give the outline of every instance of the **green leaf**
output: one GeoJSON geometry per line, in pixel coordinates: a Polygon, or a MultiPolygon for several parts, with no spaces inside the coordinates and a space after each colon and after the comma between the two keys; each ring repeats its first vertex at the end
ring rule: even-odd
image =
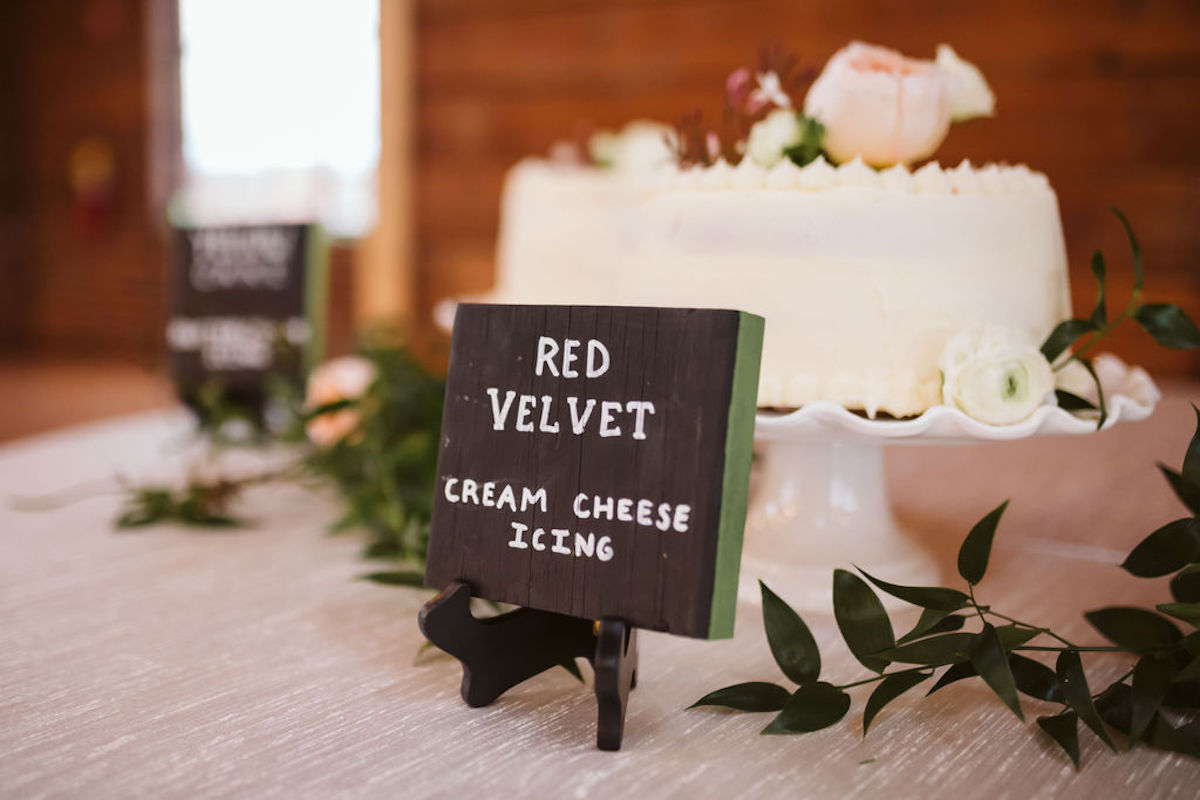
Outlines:
{"type": "Polygon", "coordinates": [[[1084,398],[1067,391],[1060,389],[1056,389],[1055,393],[1058,407],[1070,412],[1096,410],[1097,406],[1084,398]]]}
{"type": "Polygon", "coordinates": [[[974,639],[969,651],[970,662],[985,682],[1002,701],[1024,722],[1024,717],[1020,705],[1015,683],[1006,654],[995,629],[990,623],[986,623],[981,631],[974,639]]]}
{"type": "Polygon", "coordinates": [[[826,682],[814,682],[802,686],[793,693],[780,712],[767,727],[762,730],[761,734],[786,734],[810,732],[822,729],[834,724],[843,718],[849,709],[851,701],[848,694],[826,682]]]}
{"type": "Polygon", "coordinates": [[[1194,627],[1200,628],[1200,603],[1166,603],[1156,605],[1157,610],[1167,615],[1186,622],[1190,624],[1194,627]]]}
{"type": "Polygon", "coordinates": [[[1128,735],[1131,728],[1131,690],[1129,686],[1120,682],[1116,682],[1108,687],[1095,698],[1094,705],[1103,722],[1122,733],[1128,735]]]}
{"type": "Polygon", "coordinates": [[[1132,256],[1133,279],[1133,289],[1137,291],[1143,288],[1144,279],[1143,260],[1139,244],[1125,215],[1115,207],[1110,207],[1110,211],[1119,219],[1127,235],[1132,256]]]}
{"type": "Polygon", "coordinates": [[[383,571],[365,574],[359,577],[365,580],[371,581],[382,585],[424,588],[424,574],[416,571],[383,571]]]}
{"type": "Polygon", "coordinates": [[[720,689],[706,695],[688,708],[694,708],[702,706],[719,706],[741,711],[755,712],[762,711],[779,711],[785,706],[790,694],[784,687],[765,682],[745,682],[720,689]]]}
{"type": "Polygon", "coordinates": [[[925,696],[928,696],[953,683],[968,678],[974,677],[978,674],[973,665],[968,661],[964,661],[950,666],[941,676],[925,696]]]}
{"type": "Polygon", "coordinates": [[[1135,665],[1132,677],[1130,738],[1136,742],[1149,727],[1166,695],[1175,672],[1175,666],[1167,659],[1144,655],[1135,665]]]}
{"type": "Polygon", "coordinates": [[[799,142],[784,150],[784,156],[792,161],[798,166],[802,167],[814,161],[823,152],[824,125],[817,120],[802,114],[797,114],[801,129],[801,136],[799,142]]]}
{"type": "Polygon", "coordinates": [[[1181,682],[1191,682],[1200,681],[1200,656],[1196,656],[1177,674],[1176,679],[1181,682]]]}
{"type": "Polygon", "coordinates": [[[1170,585],[1171,596],[1177,601],[1183,603],[1193,603],[1200,602],[1200,565],[1191,565],[1172,578],[1170,585]]]}
{"type": "Polygon", "coordinates": [[[1097,430],[1103,429],[1104,425],[1108,418],[1107,404],[1103,385],[1096,372],[1093,363],[1090,359],[1078,358],[1078,363],[1088,372],[1094,383],[1097,393],[1099,415],[1097,421],[1097,430]]]}
{"type": "Polygon", "coordinates": [[[859,568],[859,572],[878,588],[888,594],[910,603],[924,608],[943,611],[955,611],[967,605],[968,599],[967,595],[958,590],[942,587],[911,587],[888,583],[876,578],[859,568]]]}
{"type": "Polygon", "coordinates": [[[1107,317],[1105,291],[1106,265],[1101,250],[1096,250],[1092,255],[1091,268],[1098,285],[1098,295],[1097,303],[1090,319],[1094,326],[1098,328],[1104,327],[1107,323],[1107,317]]]}
{"type": "Polygon", "coordinates": [[[1151,337],[1164,346],[1175,349],[1192,349],[1200,347],[1200,330],[1184,311],[1174,304],[1156,303],[1140,305],[1133,314],[1134,318],[1151,337]]]}
{"type": "Polygon", "coordinates": [[[994,535],[1000,519],[1010,502],[1006,500],[986,515],[972,528],[960,548],[958,556],[958,572],[968,583],[973,585],[982,581],[988,565],[994,535]]]}
{"type": "Polygon", "coordinates": [[[1165,575],[1185,567],[1195,559],[1200,549],[1200,527],[1195,518],[1183,518],[1166,524],[1147,536],[1133,549],[1120,566],[1134,576],[1148,578],[1165,575]]]}
{"type": "Polygon", "coordinates": [[[814,681],[819,677],[821,662],[819,650],[807,626],[793,609],[760,581],[760,588],[762,596],[764,626],[771,651],[777,663],[786,676],[794,682],[801,685],[814,681]]]}
{"type": "Polygon", "coordinates": [[[1158,467],[1176,495],[1193,514],[1200,516],[1200,487],[1191,487],[1184,484],[1180,473],[1159,462],[1158,467]]]}
{"type": "MultiPolygon", "coordinates": [[[[1200,408],[1193,404],[1193,409],[1197,419],[1197,425],[1185,454],[1180,474],[1181,485],[1188,497],[1195,498],[1200,497],[1200,408]]],[[[1194,513],[1200,514],[1200,510],[1194,513]]]]}
{"type": "Polygon", "coordinates": [[[960,630],[965,622],[965,616],[948,612],[929,609],[924,609],[918,621],[909,632],[896,641],[899,643],[903,643],[934,634],[960,630]]]}
{"type": "Polygon", "coordinates": [[[1041,630],[1011,624],[996,628],[998,638],[1005,651],[1010,651],[1041,635],[1041,630]]]}
{"type": "Polygon", "coordinates": [[[1177,680],[1172,682],[1163,701],[1163,705],[1172,708],[1190,710],[1200,710],[1200,681],[1194,680],[1177,680]]]}
{"type": "Polygon", "coordinates": [[[1148,610],[1134,607],[1108,607],[1087,612],[1084,616],[1095,629],[1115,644],[1140,652],[1171,647],[1182,638],[1182,634],[1172,622],[1148,610]]]}
{"type": "Polygon", "coordinates": [[[857,660],[866,668],[878,673],[883,671],[889,662],[872,654],[894,646],[895,640],[891,623],[882,603],[867,583],[857,576],[845,570],[836,569],[833,578],[833,606],[837,625],[848,647],[857,660]]]}
{"type": "Polygon", "coordinates": [[[908,672],[889,676],[879,683],[867,700],[863,715],[863,736],[865,737],[871,723],[882,708],[908,690],[931,677],[932,672],[908,672]]]}
{"type": "Polygon", "coordinates": [[[968,660],[968,651],[977,635],[972,633],[948,633],[921,639],[882,651],[876,655],[897,662],[931,666],[940,666],[968,660]]]}
{"type": "Polygon", "coordinates": [[[1091,320],[1075,318],[1062,321],[1054,328],[1041,347],[1041,351],[1048,362],[1053,362],[1075,342],[1080,337],[1097,329],[1095,325],[1091,320]]]}
{"type": "Polygon", "coordinates": [[[1171,725],[1160,715],[1156,715],[1145,738],[1146,743],[1152,747],[1159,750],[1179,753],[1200,759],[1200,733],[1197,729],[1195,722],[1177,727],[1171,725]]]}
{"type": "Polygon", "coordinates": [[[1007,658],[1018,691],[1031,697],[1048,702],[1065,703],[1065,699],[1059,679],[1054,670],[1038,661],[1028,658],[1017,653],[1010,653],[1007,658]]]}
{"type": "Polygon", "coordinates": [[[950,615],[951,612],[932,609],[922,609],[918,620],[911,629],[897,640],[898,643],[904,643],[925,635],[950,615]]]}
{"type": "Polygon", "coordinates": [[[1037,725],[1056,742],[1069,757],[1076,768],[1080,766],[1080,752],[1078,736],[1078,717],[1073,711],[1066,711],[1054,716],[1042,716],[1037,718],[1037,725]]]}
{"type": "Polygon", "coordinates": [[[1116,748],[1104,727],[1103,722],[1093,702],[1079,654],[1074,651],[1064,651],[1057,657],[1056,672],[1067,703],[1084,723],[1115,753],[1116,748]]]}

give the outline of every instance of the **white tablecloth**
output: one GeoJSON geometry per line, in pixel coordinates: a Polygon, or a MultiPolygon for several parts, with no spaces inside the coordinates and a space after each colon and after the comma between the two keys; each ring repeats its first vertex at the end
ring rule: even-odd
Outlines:
{"type": "MultiPolygon", "coordinates": [[[[354,578],[372,567],[358,559],[358,541],[324,535],[338,508],[330,495],[286,487],[255,490],[240,510],[255,523],[245,530],[215,532],[165,527],[118,533],[110,525],[120,498],[102,494],[52,511],[0,511],[0,796],[116,798],[289,797],[689,797],[1197,797],[1200,762],[1144,749],[1113,757],[1090,733],[1082,732],[1084,769],[1077,773],[1032,723],[1053,708],[1027,700],[1024,726],[977,681],[964,681],[922,701],[916,691],[885,709],[863,741],[860,709],[870,688],[858,689],[852,714],[831,729],[797,737],[758,737],[770,715],[683,709],[708,691],[740,680],[782,680],[768,652],[756,607],[741,608],[735,640],[708,643],[643,632],[639,687],[632,695],[622,751],[614,753],[594,749],[595,704],[592,692],[558,669],[529,681],[486,709],[470,709],[460,701],[458,664],[439,656],[413,663],[421,642],[415,615],[430,593],[377,586],[354,578]]],[[[1193,384],[1172,389],[1153,419],[1097,436],[954,448],[914,448],[889,455],[890,481],[902,521],[921,530],[947,566],[969,525],[1006,495],[1013,498],[981,596],[1007,612],[1094,642],[1080,612],[1107,603],[1164,602],[1165,583],[1133,579],[1111,565],[1140,538],[1181,511],[1154,468],[1156,459],[1177,465],[1193,423],[1186,399],[1200,396],[1193,384]]],[[[182,412],[144,414],[0,446],[0,491],[9,496],[43,493],[122,475],[145,479],[179,472],[187,426],[182,412]]],[[[825,676],[839,683],[866,676],[843,647],[831,617],[807,616],[825,655],[825,676]]],[[[1087,662],[1096,677],[1120,675],[1128,661],[1115,657],[1087,662]]]]}

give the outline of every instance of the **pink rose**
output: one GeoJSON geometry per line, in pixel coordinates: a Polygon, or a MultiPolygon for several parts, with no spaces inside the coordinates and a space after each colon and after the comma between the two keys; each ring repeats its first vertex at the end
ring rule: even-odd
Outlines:
{"type": "Polygon", "coordinates": [[[932,61],[909,58],[891,49],[854,42],[834,54],[809,90],[805,102],[805,114],[818,120],[825,126],[824,149],[836,162],[850,161],[857,155],[870,165],[881,166],[918,161],[932,155],[946,136],[952,119],[962,119],[990,112],[990,107],[970,114],[973,104],[964,109],[964,99],[973,100],[978,87],[969,84],[965,77],[932,61]]]}
{"type": "MultiPolygon", "coordinates": [[[[341,401],[361,399],[375,379],[376,371],[373,363],[364,358],[356,356],[347,356],[328,361],[315,368],[308,377],[305,406],[310,411],[341,401]]],[[[306,432],[313,443],[323,447],[337,443],[356,430],[361,420],[361,414],[357,408],[345,408],[316,415],[306,424],[306,432]]]]}

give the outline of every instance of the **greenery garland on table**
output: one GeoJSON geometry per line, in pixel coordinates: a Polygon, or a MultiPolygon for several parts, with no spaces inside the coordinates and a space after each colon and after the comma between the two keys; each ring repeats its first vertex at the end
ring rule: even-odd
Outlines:
{"type": "Polygon", "coordinates": [[[428,536],[445,384],[391,337],[379,336],[368,340],[358,356],[368,362],[374,377],[360,396],[346,398],[308,409],[299,386],[274,380],[271,395],[283,419],[273,433],[254,423],[259,418],[212,399],[201,415],[200,434],[216,446],[276,442],[304,447],[286,466],[246,477],[192,478],[180,489],[157,485],[128,487],[125,505],[117,518],[118,527],[131,529],[170,521],[196,527],[226,528],[244,523],[231,510],[246,489],[268,483],[292,483],[333,486],[344,500],[344,513],[331,525],[331,532],[366,531],[364,558],[388,560],[395,567],[365,576],[382,583],[421,586],[428,536]],[[345,412],[354,414],[351,432],[321,446],[307,446],[306,426],[320,418],[345,412]],[[230,422],[244,430],[230,435],[230,422]]]}
{"type": "Polygon", "coordinates": [[[1084,618],[1112,645],[1079,645],[1046,628],[1007,616],[976,598],[975,589],[986,573],[995,532],[1008,503],[1003,503],[972,527],[959,549],[957,567],[967,588],[897,586],[858,569],[862,577],[840,568],[833,573],[833,610],[838,628],[852,655],[875,676],[840,684],[821,680],[821,654],[806,624],[791,607],[760,581],[765,632],[774,659],[795,690],[770,682],[741,683],[709,693],[691,707],[718,706],[745,712],[777,712],[762,734],[794,734],[820,730],[839,722],[851,708],[850,688],[875,684],[862,713],[863,736],[884,706],[942,671],[926,695],[957,681],[978,676],[1020,720],[1025,720],[1019,694],[1058,707],[1035,720],[1078,768],[1080,721],[1116,753],[1119,749],[1112,732],[1123,734],[1130,748],[1139,741],[1153,748],[1200,757],[1200,662],[1200,540],[1200,409],[1196,410],[1197,426],[1179,470],[1158,466],[1189,513],[1146,536],[1119,566],[1139,579],[1172,575],[1169,586],[1173,602],[1159,603],[1155,610],[1118,606],[1087,611],[1084,618]],[[1081,656],[1091,653],[1125,653],[1137,659],[1127,672],[1098,693],[1090,689],[1081,656]],[[898,637],[873,585],[879,590],[922,609],[915,627],[898,637]],[[1023,654],[1033,652],[1057,654],[1052,668],[1023,654]],[[1193,629],[1185,635],[1176,620],[1193,629]],[[962,630],[971,623],[978,629],[972,632],[962,630]]]}

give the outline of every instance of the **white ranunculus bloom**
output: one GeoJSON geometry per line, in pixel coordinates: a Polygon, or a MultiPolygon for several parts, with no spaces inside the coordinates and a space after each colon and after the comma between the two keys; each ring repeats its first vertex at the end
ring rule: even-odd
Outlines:
{"type": "MultiPolygon", "coordinates": [[[[315,368],[308,376],[306,391],[306,408],[310,411],[344,400],[356,400],[363,397],[376,377],[376,368],[372,362],[359,356],[345,356],[328,361],[315,368]]],[[[357,428],[361,418],[359,410],[355,408],[345,408],[316,416],[307,423],[306,432],[311,441],[320,446],[329,446],[343,439],[357,428]]]]}
{"type": "Polygon", "coordinates": [[[960,58],[951,46],[941,43],[937,48],[935,62],[938,68],[954,76],[956,85],[952,95],[951,108],[951,116],[954,123],[982,116],[993,116],[995,112],[995,97],[980,70],[974,65],[960,58]]]}
{"type": "Polygon", "coordinates": [[[803,135],[803,130],[797,113],[789,109],[776,109],[751,127],[746,143],[746,156],[756,163],[766,168],[770,168],[783,159],[785,150],[801,142],[803,135]]]}
{"type": "Polygon", "coordinates": [[[947,341],[939,363],[943,378],[943,403],[959,409],[974,419],[990,425],[1014,424],[1027,418],[1054,395],[1055,380],[1051,367],[1032,338],[1025,331],[998,325],[985,325],[961,331],[947,341]]]}

